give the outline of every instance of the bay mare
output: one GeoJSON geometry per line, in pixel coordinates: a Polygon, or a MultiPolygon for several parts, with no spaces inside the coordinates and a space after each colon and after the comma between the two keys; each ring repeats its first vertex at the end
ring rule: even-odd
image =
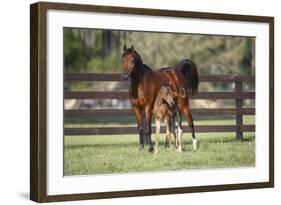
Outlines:
{"type": "Polygon", "coordinates": [[[126,80],[130,79],[131,83],[129,89],[129,96],[132,106],[132,108],[136,116],[138,128],[139,136],[140,150],[144,149],[144,142],[146,141],[149,145],[149,151],[153,152],[153,145],[151,139],[151,122],[153,107],[157,94],[164,83],[165,84],[169,83],[172,91],[179,93],[181,88],[184,88],[187,94],[185,97],[179,96],[175,96],[174,98],[178,111],[178,127],[177,129],[178,135],[182,135],[182,114],[184,114],[192,133],[193,143],[193,149],[197,149],[197,144],[194,131],[193,119],[190,110],[189,95],[196,93],[198,88],[198,78],[197,69],[194,63],[189,60],[182,60],[177,67],[168,67],[159,69],[154,71],[143,62],[141,57],[132,45],[130,49],[124,45],[122,57],[122,66],[123,70],[121,75],[126,80]],[[142,124],[142,113],[145,112],[145,130],[142,124]]]}

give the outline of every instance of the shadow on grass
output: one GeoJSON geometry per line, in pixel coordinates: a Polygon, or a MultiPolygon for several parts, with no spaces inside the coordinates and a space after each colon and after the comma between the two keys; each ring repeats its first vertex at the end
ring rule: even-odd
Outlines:
{"type": "MultiPolygon", "coordinates": [[[[99,149],[102,148],[106,148],[115,147],[115,148],[127,146],[134,147],[138,148],[139,144],[137,140],[136,142],[131,142],[125,143],[127,142],[119,143],[99,143],[85,144],[65,145],[64,147],[68,149],[72,149],[91,148],[95,148],[99,149]]],[[[202,138],[199,140],[198,139],[199,147],[200,147],[201,142],[213,144],[222,143],[244,143],[253,142],[255,141],[255,137],[253,136],[249,136],[241,141],[237,141],[234,137],[232,138],[228,137],[224,137],[212,139],[210,138],[206,139],[202,138]]],[[[183,141],[183,146],[187,146],[192,145],[192,141],[190,140],[186,141],[183,141]]],[[[162,140],[159,144],[159,146],[165,146],[165,142],[163,141],[162,140]]],[[[153,146],[155,144],[154,140],[153,142],[153,146]]]]}
{"type": "Polygon", "coordinates": [[[69,124],[92,124],[103,124],[101,125],[113,123],[125,125],[132,124],[136,124],[136,122],[135,117],[125,117],[113,116],[109,118],[107,117],[93,117],[75,118],[76,117],[70,118],[65,118],[64,123],[69,124]]]}
{"type": "Polygon", "coordinates": [[[240,143],[246,142],[250,142],[255,141],[255,136],[249,136],[240,141],[238,140],[236,140],[235,136],[231,137],[224,137],[216,138],[215,136],[213,140],[210,136],[208,139],[203,139],[205,138],[201,136],[199,142],[201,141],[213,143],[225,143],[242,142],[240,143]]]}
{"type": "Polygon", "coordinates": [[[68,149],[72,149],[89,148],[102,148],[119,147],[130,146],[134,146],[138,147],[138,142],[129,142],[127,143],[101,143],[85,144],[69,145],[65,145],[64,147],[68,149]]]}

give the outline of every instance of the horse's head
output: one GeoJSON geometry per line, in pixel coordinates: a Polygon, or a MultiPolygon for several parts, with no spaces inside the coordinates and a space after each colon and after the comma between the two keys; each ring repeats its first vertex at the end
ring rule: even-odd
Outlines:
{"type": "Polygon", "coordinates": [[[131,48],[127,48],[125,44],[123,48],[122,61],[122,68],[123,70],[121,74],[122,78],[123,78],[126,80],[134,73],[136,72],[139,66],[142,66],[142,61],[138,53],[134,50],[134,46],[132,44],[131,48]]]}
{"type": "Polygon", "coordinates": [[[175,100],[174,102],[172,91],[169,85],[163,85],[160,89],[158,94],[158,98],[159,96],[164,102],[168,104],[170,108],[174,108],[175,106],[175,100]]]}

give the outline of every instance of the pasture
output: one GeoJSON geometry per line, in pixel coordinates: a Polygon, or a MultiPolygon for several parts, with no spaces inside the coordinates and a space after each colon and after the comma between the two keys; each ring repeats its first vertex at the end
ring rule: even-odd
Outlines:
{"type": "MultiPolygon", "coordinates": [[[[169,149],[164,149],[164,143],[165,135],[162,131],[159,152],[157,155],[150,153],[146,150],[141,152],[138,149],[139,143],[138,134],[122,135],[111,135],[105,136],[101,135],[91,136],[65,136],[64,141],[64,176],[75,175],[110,174],[115,173],[142,172],[159,171],[216,168],[241,167],[246,167],[255,166],[255,133],[244,133],[244,141],[237,141],[235,138],[235,133],[195,133],[198,140],[198,150],[192,151],[192,139],[190,133],[184,133],[183,138],[183,152],[179,153],[169,149]]],[[[124,119],[115,123],[105,124],[106,119],[101,118],[97,119],[85,119],[82,121],[71,119],[65,122],[65,127],[85,127],[101,125],[110,127],[119,125],[136,126],[127,122],[135,123],[133,119],[124,119]]],[[[220,118],[216,117],[200,119],[195,117],[195,125],[213,125],[217,124],[224,125],[234,125],[236,121],[231,118],[220,118]]],[[[243,124],[255,124],[255,116],[243,116],[243,124]]],[[[155,136],[153,132],[152,139],[154,144],[155,136]]]]}

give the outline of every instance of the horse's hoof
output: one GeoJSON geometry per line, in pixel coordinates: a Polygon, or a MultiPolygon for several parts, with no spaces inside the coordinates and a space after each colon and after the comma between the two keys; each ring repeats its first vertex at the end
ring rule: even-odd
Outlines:
{"type": "Polygon", "coordinates": [[[182,153],[180,152],[182,152],[182,148],[180,147],[179,146],[176,150],[176,152],[182,153]]]}
{"type": "Polygon", "coordinates": [[[139,152],[143,152],[144,151],[144,147],[139,147],[139,152]]]}
{"type": "Polygon", "coordinates": [[[152,146],[149,147],[149,152],[153,153],[152,152],[154,151],[154,147],[152,146]]]}

